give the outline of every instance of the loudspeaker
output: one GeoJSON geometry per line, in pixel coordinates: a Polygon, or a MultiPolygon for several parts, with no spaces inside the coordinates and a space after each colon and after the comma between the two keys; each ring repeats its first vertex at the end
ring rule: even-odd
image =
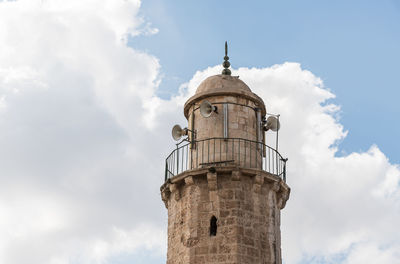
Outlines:
{"type": "Polygon", "coordinates": [[[187,135],[187,130],[188,132],[187,128],[182,129],[179,125],[175,125],[172,129],[172,135],[173,139],[177,141],[180,140],[183,135],[187,135]]]}
{"type": "Polygon", "coordinates": [[[273,116],[269,116],[266,121],[266,124],[264,126],[264,130],[267,131],[271,129],[271,130],[276,132],[277,131],[280,129],[280,123],[277,118],[273,116]]]}
{"type": "Polygon", "coordinates": [[[210,115],[211,117],[212,112],[217,112],[217,107],[212,105],[209,101],[206,100],[202,102],[200,106],[200,112],[203,117],[208,118],[210,115]]]}

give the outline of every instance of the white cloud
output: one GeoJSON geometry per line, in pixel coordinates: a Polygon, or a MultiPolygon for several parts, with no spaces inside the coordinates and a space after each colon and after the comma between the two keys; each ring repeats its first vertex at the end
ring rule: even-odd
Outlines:
{"type": "MultiPolygon", "coordinates": [[[[340,107],[328,101],[336,96],[324,87],[322,81],[310,72],[302,69],[298,63],[285,63],[267,68],[240,68],[233,71],[233,75],[237,75],[249,85],[252,90],[263,98],[269,112],[281,114],[280,151],[283,155],[289,157],[288,168],[288,183],[292,189],[291,197],[282,213],[283,255],[286,263],[353,263],[395,263],[400,262],[398,251],[400,239],[396,231],[400,218],[399,197],[400,170],[398,165],[390,164],[386,156],[374,144],[367,152],[338,156],[337,144],[344,139],[347,133],[337,118],[340,107]]],[[[220,73],[221,67],[217,66],[197,72],[182,90],[185,95],[179,102],[184,102],[189,94],[193,94],[202,80],[211,75],[220,73]]],[[[274,146],[275,138],[270,135],[269,144],[274,146]]]]}
{"type": "Polygon", "coordinates": [[[350,254],[347,258],[345,262],[347,264],[353,264],[374,263],[398,263],[400,258],[400,246],[383,247],[379,247],[373,243],[360,243],[352,250],[350,254]]]}
{"type": "MultiPolygon", "coordinates": [[[[163,160],[173,146],[169,132],[174,122],[184,124],[182,105],[203,79],[222,70],[220,66],[198,71],[188,83],[182,85],[180,94],[168,101],[156,97],[155,92],[160,82],[158,58],[125,46],[127,36],[157,33],[138,14],[141,2],[120,0],[90,1],[43,1],[22,0],[0,3],[0,160],[0,263],[104,263],[115,255],[147,249],[165,257],[166,230],[166,211],[160,199],[158,188],[163,180],[163,160]]],[[[395,231],[400,220],[399,199],[399,167],[390,163],[377,146],[372,146],[368,152],[337,156],[337,144],[347,136],[337,118],[340,107],[329,102],[335,95],[324,88],[321,80],[295,63],[286,63],[269,68],[257,69],[241,68],[233,71],[265,100],[268,111],[281,114],[280,152],[289,157],[287,180],[293,191],[282,216],[283,253],[287,263],[298,263],[306,257],[333,262],[343,255],[342,263],[363,263],[378,258],[380,263],[400,262],[398,252],[400,241],[395,231]]]]}
{"type": "MultiPolygon", "coordinates": [[[[282,129],[280,133],[280,152],[289,157],[288,170],[288,182],[292,189],[291,197],[282,214],[283,254],[287,263],[297,263],[304,255],[324,259],[329,263],[334,256],[349,252],[350,256],[344,261],[349,261],[354,251],[368,253],[366,244],[375,246],[381,255],[400,246],[400,238],[396,235],[397,224],[400,220],[399,195],[400,170],[396,165],[392,165],[378,147],[372,146],[367,153],[353,153],[341,157],[337,156],[337,143],[344,139],[346,133],[334,114],[341,109],[327,100],[334,98],[333,94],[323,87],[322,81],[310,72],[302,69],[298,63],[286,63],[263,69],[239,69],[237,72],[250,87],[266,101],[267,109],[281,114],[282,129]]],[[[338,263],[337,259],[331,263],[338,263]]],[[[377,263],[373,261],[363,263],[377,263]]],[[[400,257],[396,256],[398,263],[400,257]]]]}
{"type": "Polygon", "coordinates": [[[166,239],[164,225],[165,209],[160,199],[158,189],[163,180],[162,160],[166,152],[162,145],[158,151],[156,146],[163,140],[155,137],[156,131],[146,129],[153,126],[151,121],[145,126],[150,101],[157,101],[153,96],[158,85],[159,64],[155,57],[126,47],[127,35],[147,34],[155,31],[138,16],[140,1],[33,1],[22,0],[9,2],[0,2],[0,132],[0,209],[0,263],[102,263],[115,254],[128,253],[142,248],[155,249],[155,253],[164,256],[166,239]]]}

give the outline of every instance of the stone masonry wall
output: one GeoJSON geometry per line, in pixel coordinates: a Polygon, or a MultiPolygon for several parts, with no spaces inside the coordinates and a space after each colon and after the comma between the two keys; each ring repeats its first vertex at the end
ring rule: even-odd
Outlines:
{"type": "Polygon", "coordinates": [[[190,108],[189,113],[193,114],[193,109],[197,109],[194,112],[194,127],[191,127],[191,120],[189,120],[189,128],[197,130],[197,139],[204,139],[214,137],[223,137],[223,105],[218,103],[235,103],[233,104],[228,104],[228,137],[249,139],[250,140],[257,140],[256,130],[257,120],[255,112],[252,108],[256,107],[255,103],[248,99],[242,98],[238,96],[211,96],[200,101],[195,105],[190,108]],[[200,111],[198,108],[205,99],[218,107],[218,113],[212,113],[210,117],[206,118],[200,115],[200,111]]]}
{"type": "Polygon", "coordinates": [[[199,143],[191,149],[191,168],[198,168],[207,163],[226,161],[231,161],[238,166],[252,168],[261,168],[263,151],[260,144],[256,143],[257,140],[262,142],[262,138],[257,139],[257,116],[254,109],[256,106],[253,101],[237,96],[213,96],[200,101],[189,109],[189,129],[196,131],[196,139],[199,143]],[[212,113],[210,117],[206,118],[200,114],[199,106],[203,100],[207,100],[218,107],[218,113],[212,113]],[[235,138],[227,141],[222,139],[224,136],[224,129],[223,122],[224,118],[223,105],[219,103],[227,103],[228,111],[228,138],[235,138]],[[217,138],[219,139],[207,140],[211,138],[217,138]],[[240,141],[238,139],[245,139],[240,141]]]}
{"type": "Polygon", "coordinates": [[[289,189],[279,178],[262,171],[251,170],[246,173],[234,169],[229,171],[225,169],[214,172],[208,172],[196,175],[185,175],[178,180],[164,185],[162,189],[163,200],[168,208],[168,249],[167,264],[194,263],[219,263],[232,264],[236,263],[261,264],[281,263],[280,242],[280,211],[288,198],[289,189]],[[213,215],[217,218],[217,232],[215,236],[210,236],[210,220],[213,215]]]}

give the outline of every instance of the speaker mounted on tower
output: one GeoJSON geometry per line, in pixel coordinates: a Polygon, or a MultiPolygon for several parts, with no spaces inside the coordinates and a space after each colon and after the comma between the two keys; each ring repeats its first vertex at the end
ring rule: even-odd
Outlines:
{"type": "Polygon", "coordinates": [[[217,110],[218,110],[217,106],[212,105],[209,101],[205,100],[201,103],[200,108],[200,112],[202,116],[206,118],[210,117],[213,112],[218,113],[217,110]]]}
{"type": "Polygon", "coordinates": [[[279,120],[275,117],[273,116],[269,116],[265,122],[265,124],[263,128],[265,132],[266,131],[271,130],[275,132],[279,130],[280,128],[280,124],[279,120]]]}
{"type": "Polygon", "coordinates": [[[179,141],[182,137],[182,136],[186,135],[184,136],[188,135],[188,130],[187,128],[183,128],[182,130],[181,126],[177,125],[175,125],[172,129],[172,136],[175,141],[179,141]]]}

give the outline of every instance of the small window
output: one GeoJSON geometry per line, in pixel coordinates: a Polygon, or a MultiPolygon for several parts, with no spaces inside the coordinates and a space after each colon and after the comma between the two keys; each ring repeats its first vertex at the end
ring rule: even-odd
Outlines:
{"type": "Polygon", "coordinates": [[[217,232],[217,218],[214,216],[212,216],[210,220],[210,236],[216,236],[217,232]]]}

